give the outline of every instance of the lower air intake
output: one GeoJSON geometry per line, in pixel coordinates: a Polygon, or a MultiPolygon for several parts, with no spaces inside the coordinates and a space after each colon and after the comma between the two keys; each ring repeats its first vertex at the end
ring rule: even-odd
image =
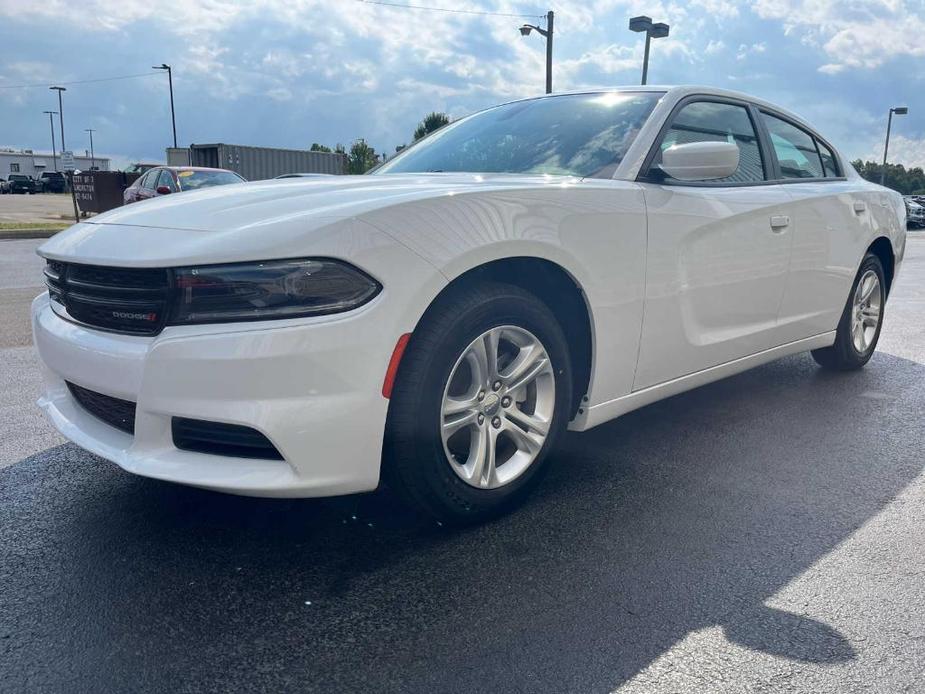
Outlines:
{"type": "Polygon", "coordinates": [[[136,407],[135,403],[99,393],[67,382],[68,389],[77,402],[88,412],[104,422],[129,434],[134,434],[135,415],[136,407]]]}
{"type": "Polygon", "coordinates": [[[174,445],[179,449],[193,452],[234,457],[279,460],[284,458],[273,444],[261,433],[249,427],[187,418],[173,417],[172,422],[172,433],[174,445]]]}

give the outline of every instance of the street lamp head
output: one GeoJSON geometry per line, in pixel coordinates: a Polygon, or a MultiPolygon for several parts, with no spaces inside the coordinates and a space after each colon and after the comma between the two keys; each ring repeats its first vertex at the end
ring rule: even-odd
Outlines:
{"type": "Polygon", "coordinates": [[[162,65],[156,66],[152,66],[152,69],[165,70],[169,70],[170,66],[165,63],[160,64],[162,65]]]}
{"type": "Polygon", "coordinates": [[[629,29],[635,32],[648,32],[653,26],[651,18],[647,16],[638,16],[630,19],[629,22],[629,29]]]}
{"type": "Polygon", "coordinates": [[[48,88],[51,90],[56,90],[60,92],[66,91],[66,87],[56,86],[52,86],[48,88]]]}
{"type": "Polygon", "coordinates": [[[525,24],[519,28],[519,30],[522,36],[529,36],[533,29],[534,28],[530,25],[525,24]]]}
{"type": "Polygon", "coordinates": [[[906,115],[908,112],[908,107],[896,107],[891,109],[892,112],[897,115],[906,115]]]}
{"type": "Polygon", "coordinates": [[[661,38],[669,36],[669,25],[664,23],[656,23],[651,26],[650,34],[652,38],[661,38]]]}
{"type": "Polygon", "coordinates": [[[43,111],[44,114],[55,115],[59,114],[58,113],[57,111],[50,111],[46,110],[48,111],[43,111]]]}

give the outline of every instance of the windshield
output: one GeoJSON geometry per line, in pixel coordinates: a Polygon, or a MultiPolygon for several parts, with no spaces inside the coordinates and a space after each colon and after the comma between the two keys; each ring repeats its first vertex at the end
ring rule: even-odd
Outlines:
{"type": "Polygon", "coordinates": [[[181,190],[194,190],[208,187],[239,183],[244,182],[244,179],[234,173],[226,171],[198,171],[182,170],[177,173],[180,184],[181,190]]]}
{"type": "Polygon", "coordinates": [[[516,102],[492,108],[456,122],[436,132],[383,165],[372,174],[439,172],[518,173],[587,176],[594,174],[610,175],[617,167],[655,105],[663,94],[659,92],[610,92],[591,94],[567,95],[516,102]]]}

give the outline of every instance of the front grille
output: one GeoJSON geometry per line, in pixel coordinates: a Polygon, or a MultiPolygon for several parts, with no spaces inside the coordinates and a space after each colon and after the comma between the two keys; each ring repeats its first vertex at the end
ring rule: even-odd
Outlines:
{"type": "Polygon", "coordinates": [[[63,305],[74,320],[92,326],[120,333],[151,335],[159,333],[167,321],[171,279],[167,269],[125,268],[87,265],[48,260],[45,270],[45,281],[52,299],[63,305]]]}
{"type": "Polygon", "coordinates": [[[174,444],[178,449],[201,453],[236,457],[281,460],[284,458],[275,446],[261,433],[249,427],[238,425],[186,418],[174,417],[172,421],[172,433],[174,444]]]}
{"type": "Polygon", "coordinates": [[[67,382],[67,386],[72,395],[83,408],[91,414],[104,422],[129,434],[134,434],[136,403],[109,396],[67,382]]]}

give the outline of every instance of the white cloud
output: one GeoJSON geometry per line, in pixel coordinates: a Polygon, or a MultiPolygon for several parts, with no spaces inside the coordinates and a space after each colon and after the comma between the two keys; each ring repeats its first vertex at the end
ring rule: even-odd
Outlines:
{"type": "Polygon", "coordinates": [[[740,61],[745,60],[750,55],[757,54],[761,54],[765,52],[767,47],[764,42],[758,42],[750,45],[746,44],[740,44],[737,52],[736,59],[740,61]]]}
{"type": "Polygon", "coordinates": [[[717,17],[728,19],[739,16],[739,8],[738,3],[727,0],[692,0],[691,4],[704,10],[708,13],[717,17]]]}
{"type": "MultiPolygon", "coordinates": [[[[906,167],[920,167],[925,168],[925,139],[919,139],[893,134],[890,139],[888,158],[889,162],[895,164],[902,164],[906,167]]],[[[875,161],[882,161],[882,141],[877,149],[872,149],[866,158],[875,161]]]]}
{"type": "Polygon", "coordinates": [[[721,52],[725,49],[725,43],[721,40],[710,40],[705,49],[704,50],[705,55],[713,55],[717,54],[721,52]]]}
{"type": "Polygon", "coordinates": [[[833,74],[846,68],[872,69],[891,59],[902,56],[925,57],[925,43],[919,39],[925,34],[925,8],[920,0],[853,0],[849,3],[842,0],[755,0],[753,10],[760,18],[781,20],[787,33],[800,32],[803,41],[822,50],[830,60],[819,69],[822,73],[833,74]]]}

